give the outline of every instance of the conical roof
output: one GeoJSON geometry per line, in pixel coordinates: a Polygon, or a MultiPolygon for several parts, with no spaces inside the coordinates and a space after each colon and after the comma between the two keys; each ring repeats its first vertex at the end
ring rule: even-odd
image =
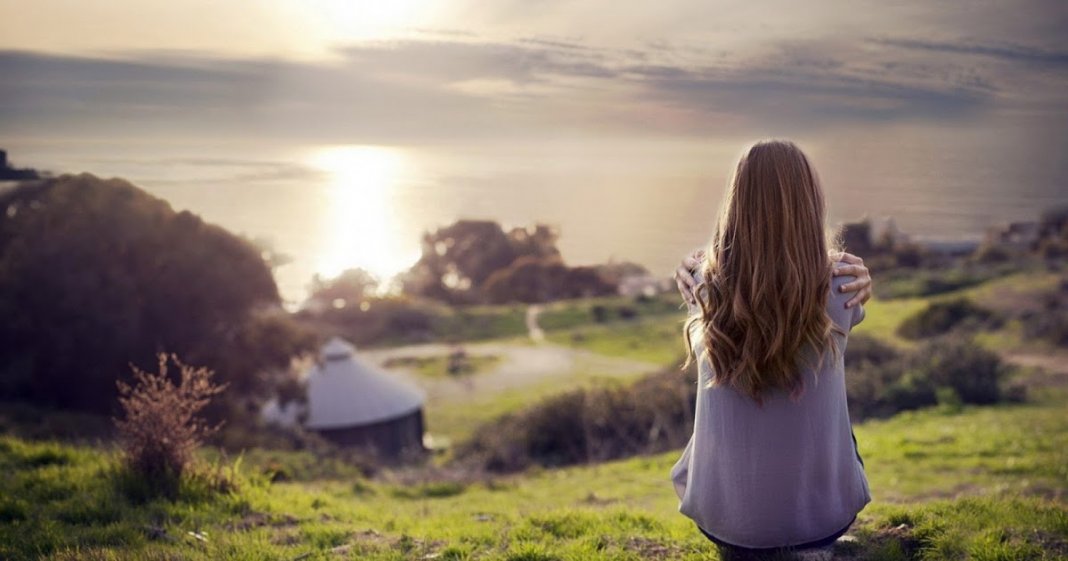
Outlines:
{"type": "Polygon", "coordinates": [[[312,429],[344,428],[383,421],[403,416],[421,408],[425,396],[421,390],[383,372],[357,355],[355,347],[340,338],[334,337],[322,347],[319,362],[310,371],[307,377],[308,416],[305,426],[312,429]]]}

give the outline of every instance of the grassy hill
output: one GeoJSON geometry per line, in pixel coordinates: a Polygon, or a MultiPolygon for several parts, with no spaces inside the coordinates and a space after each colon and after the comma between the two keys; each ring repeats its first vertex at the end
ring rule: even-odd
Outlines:
{"type": "MultiPolygon", "coordinates": [[[[675,560],[715,559],[714,549],[677,510],[678,502],[667,475],[679,451],[601,464],[497,476],[433,467],[381,472],[371,479],[338,459],[302,453],[253,450],[235,460],[206,449],[198,476],[186,479],[174,500],[148,497],[120,468],[117,453],[107,445],[77,445],[0,436],[0,559],[177,560],[245,560],[422,559],[520,561],[640,559],[675,560]]],[[[841,546],[837,558],[886,560],[935,559],[1015,560],[1068,558],[1068,371],[1063,351],[1021,341],[1012,321],[980,337],[982,344],[1006,354],[1027,353],[1047,369],[1023,372],[1033,383],[1026,403],[979,407],[942,406],[858,424],[855,430],[874,496],[851,533],[857,539],[841,546]]],[[[666,365],[679,356],[680,316],[659,303],[627,320],[609,313],[610,321],[585,321],[593,312],[571,303],[545,312],[548,339],[570,347],[666,365]]],[[[1059,275],[1024,272],[936,296],[872,301],[859,330],[904,347],[913,345],[895,334],[900,322],[936,300],[964,295],[990,307],[1057,285],[1059,275]]],[[[542,387],[526,396],[517,390],[470,408],[464,426],[524,406],[550,390],[542,387]]],[[[610,299],[593,305],[615,306],[610,299]]]]}
{"type": "MultiPolygon", "coordinates": [[[[711,559],[711,547],[680,514],[667,474],[678,452],[602,464],[492,478],[470,474],[394,472],[369,480],[341,466],[305,477],[297,466],[310,460],[296,455],[257,455],[238,462],[223,460],[215,466],[235,482],[221,487],[204,477],[186,483],[177,500],[132,501],[114,454],[106,449],[24,441],[6,437],[0,439],[0,556],[5,559],[434,559],[539,560],[622,559],[711,559]],[[280,465],[289,466],[295,480],[271,482],[267,474],[280,465]]],[[[1059,559],[1068,553],[1068,393],[1052,389],[1028,404],[958,410],[934,409],[858,425],[856,431],[874,495],[853,533],[858,538],[843,558],[886,559],[1059,559]]]]}

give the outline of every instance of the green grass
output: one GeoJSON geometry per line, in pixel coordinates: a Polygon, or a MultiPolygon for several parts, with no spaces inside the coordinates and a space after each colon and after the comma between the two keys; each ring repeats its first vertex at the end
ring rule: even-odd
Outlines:
{"type": "MultiPolygon", "coordinates": [[[[898,336],[897,330],[906,319],[922,311],[932,302],[964,297],[971,298],[978,304],[996,311],[1012,307],[1037,305],[1037,294],[1055,289],[1064,278],[1064,274],[1037,269],[1000,276],[978,285],[966,284],[960,289],[946,291],[932,296],[897,298],[874,298],[865,304],[865,318],[853,331],[869,335],[907,349],[917,343],[898,336]]],[[[678,299],[672,294],[658,297],[663,300],[661,313],[651,314],[632,321],[618,321],[608,325],[579,324],[548,331],[548,339],[553,342],[604,354],[638,359],[664,365],[673,364],[684,352],[681,337],[684,314],[680,311],[668,312],[669,297],[678,299]]],[[[1018,323],[1010,322],[1000,329],[978,334],[978,341],[986,347],[998,351],[1026,349],[1044,352],[1052,349],[1047,343],[1025,341],[1018,323]]]]}
{"type": "Polygon", "coordinates": [[[677,294],[672,291],[647,298],[613,297],[601,297],[560,302],[545,305],[539,317],[539,324],[545,331],[553,331],[588,325],[595,323],[606,324],[624,322],[637,318],[648,318],[667,315],[677,316],[682,313],[681,302],[677,294]]]}
{"type": "MultiPolygon", "coordinates": [[[[487,395],[477,395],[462,401],[449,401],[428,404],[425,409],[426,422],[432,434],[436,436],[443,436],[454,443],[468,437],[477,427],[506,413],[517,411],[532,405],[549,396],[584,386],[594,386],[625,381],[628,377],[610,376],[603,372],[594,370],[579,364],[577,369],[569,374],[565,380],[550,380],[517,388],[512,388],[487,395]]],[[[639,377],[646,373],[635,373],[630,377],[639,377]]]]}
{"type": "Polygon", "coordinates": [[[897,329],[909,317],[923,310],[931,300],[927,298],[908,298],[889,300],[873,299],[864,304],[865,312],[865,319],[853,329],[853,333],[866,334],[891,343],[899,347],[912,347],[916,342],[906,340],[897,334],[897,329]]]}
{"type": "MultiPolygon", "coordinates": [[[[337,458],[319,458],[308,453],[253,450],[243,456],[233,489],[215,491],[208,477],[187,478],[174,500],[137,498],[135,482],[124,476],[111,449],[0,436],[0,559],[202,560],[305,559],[544,561],[640,559],[677,560],[716,559],[714,549],[677,510],[678,502],[667,476],[679,451],[601,464],[496,477],[431,469],[389,472],[371,480],[337,458]]],[[[851,532],[858,540],[847,553],[852,559],[901,560],[1068,559],[1068,391],[1058,387],[1034,392],[1029,403],[988,407],[934,408],[858,424],[855,429],[874,497],[851,532]]],[[[631,303],[606,298],[601,313],[605,324],[590,324],[594,302],[547,306],[542,319],[551,341],[604,354],[669,365],[681,356],[681,313],[667,312],[667,299],[652,302],[633,319],[623,320],[618,311],[631,303]]],[[[1061,282],[1058,275],[1027,272],[933,297],[870,301],[858,330],[905,346],[894,334],[899,323],[934,299],[968,295],[981,304],[1026,299],[1061,282]]],[[[556,381],[427,411],[428,425],[434,432],[462,436],[489,417],[523,407],[564,388],[556,381]]],[[[479,319],[478,331],[498,320],[515,332],[522,308],[515,307],[496,320],[479,319]]],[[[599,383],[598,373],[580,369],[568,383],[599,383]]],[[[205,450],[204,458],[229,466],[236,463],[205,450]]],[[[983,345],[1010,344],[990,333],[983,345]]],[[[493,316],[502,308],[475,313],[493,316]]]]}
{"type": "MultiPolygon", "coordinates": [[[[415,479],[405,485],[405,472],[370,481],[354,473],[308,474],[312,479],[272,483],[262,474],[279,460],[248,454],[234,492],[214,494],[188,483],[176,501],[156,500],[139,504],[124,497],[115,474],[115,456],[105,450],[48,443],[29,443],[4,436],[0,441],[0,557],[7,559],[231,559],[348,559],[389,560],[429,558],[503,560],[515,559],[592,560],[653,558],[687,560],[714,558],[711,547],[680,514],[667,475],[679,452],[492,479],[469,476],[415,479]]],[[[946,411],[933,408],[855,427],[874,496],[854,530],[861,559],[1055,559],[1068,553],[1068,434],[1067,395],[1054,391],[1029,404],[946,411]]]]}
{"type": "Polygon", "coordinates": [[[612,356],[628,358],[665,366],[680,362],[686,351],[682,340],[683,314],[678,313],[668,316],[662,316],[607,325],[598,325],[548,332],[547,337],[550,342],[612,356]]]}
{"type": "MultiPolygon", "coordinates": [[[[546,331],[559,330],[594,324],[612,325],[638,318],[652,318],[680,313],[679,299],[673,292],[646,298],[614,296],[565,300],[544,304],[538,320],[539,326],[546,331]]],[[[528,304],[508,304],[504,305],[477,305],[458,307],[435,305],[423,311],[431,314],[428,336],[437,341],[457,342],[493,340],[525,337],[528,332],[526,321],[528,304]]],[[[387,347],[412,343],[408,331],[380,333],[373,341],[365,342],[365,347],[387,347]]],[[[312,325],[327,331],[337,331],[339,326],[328,323],[320,325],[313,321],[312,325]]]]}

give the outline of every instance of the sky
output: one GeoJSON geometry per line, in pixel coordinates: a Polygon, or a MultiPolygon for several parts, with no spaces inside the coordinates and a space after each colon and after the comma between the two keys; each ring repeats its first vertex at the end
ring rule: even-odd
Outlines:
{"type": "Polygon", "coordinates": [[[125,0],[0,2],[0,141],[17,137],[21,142],[109,139],[176,141],[203,137],[238,142],[368,143],[378,145],[493,144],[596,139],[680,140],[760,134],[847,130],[915,122],[962,128],[997,121],[1030,123],[1054,136],[1068,123],[1068,3],[1059,0],[910,2],[854,1],[765,2],[688,0],[679,2],[395,0],[267,0],[242,2],[125,0]]]}

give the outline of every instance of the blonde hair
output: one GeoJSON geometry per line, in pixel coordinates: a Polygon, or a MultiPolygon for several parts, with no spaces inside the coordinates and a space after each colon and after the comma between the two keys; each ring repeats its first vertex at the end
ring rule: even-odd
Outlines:
{"type": "Polygon", "coordinates": [[[794,143],[782,140],[758,141],[741,157],[726,193],[717,229],[706,255],[703,273],[694,292],[701,311],[686,322],[687,367],[693,361],[692,325],[702,323],[705,348],[700,358],[709,360],[713,370],[709,385],[725,384],[761,403],[769,392],[780,388],[796,398],[803,392],[803,374],[798,365],[806,344],[817,351],[819,364],[828,346],[839,352],[831,331],[843,332],[825,312],[826,297],[830,290],[833,263],[839,248],[825,228],[825,203],[818,176],[806,156],[794,143]]]}

